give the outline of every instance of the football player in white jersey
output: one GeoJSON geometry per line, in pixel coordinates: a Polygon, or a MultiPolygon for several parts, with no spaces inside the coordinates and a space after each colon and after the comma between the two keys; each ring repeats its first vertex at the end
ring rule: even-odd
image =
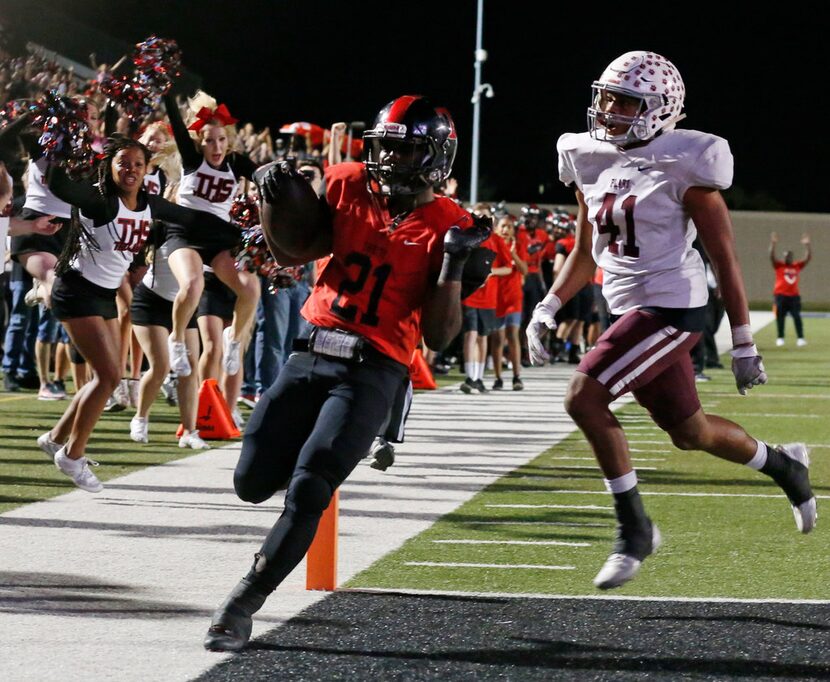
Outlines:
{"type": "Polygon", "coordinates": [[[616,58],[593,84],[593,97],[588,112],[589,132],[562,135],[557,144],[560,180],[574,188],[579,208],[576,244],[546,297],[535,309],[526,333],[532,362],[542,365],[548,358],[542,338],[555,327],[554,316],[563,302],[575,295],[599,264],[604,273],[603,292],[617,321],[599,338],[596,348],[584,356],[570,382],[565,406],[591,445],[613,497],[618,524],[614,550],[593,581],[602,590],[620,586],[636,575],[643,560],[660,546],[660,533],[643,509],[624,431],[608,406],[621,395],[630,391],[680,450],[701,450],[772,476],[788,496],[800,532],[812,531],[816,520],[816,501],[809,482],[807,449],[801,442],[773,448],[747,434],[738,424],[704,413],[697,395],[689,350],[702,334],[708,292],[703,263],[691,243],[698,234],[715,269],[732,330],[732,368],[740,394],[768,380],[751,332],[745,289],[736,253],[730,216],[720,192],[732,182],[732,157],[726,140],[707,133],[674,128],[684,116],[685,87],[674,64],[653,52],[633,51],[616,58]]]}

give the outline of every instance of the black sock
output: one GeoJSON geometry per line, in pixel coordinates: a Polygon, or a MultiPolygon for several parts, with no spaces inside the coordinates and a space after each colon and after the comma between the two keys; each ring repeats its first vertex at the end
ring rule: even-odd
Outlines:
{"type": "Polygon", "coordinates": [[[632,556],[640,560],[645,559],[652,551],[652,524],[645,511],[637,486],[624,492],[613,494],[616,515],[618,522],[617,535],[614,545],[614,552],[632,556]]]}
{"type": "Polygon", "coordinates": [[[801,463],[789,457],[779,449],[767,445],[767,462],[761,467],[760,471],[771,477],[784,491],[793,506],[799,505],[813,497],[813,493],[809,481],[808,469],[801,463]]]}

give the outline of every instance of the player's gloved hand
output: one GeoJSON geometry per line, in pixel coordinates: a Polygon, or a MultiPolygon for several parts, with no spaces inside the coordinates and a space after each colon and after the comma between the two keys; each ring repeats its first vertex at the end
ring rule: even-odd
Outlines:
{"type": "Polygon", "coordinates": [[[537,243],[530,244],[527,249],[529,255],[533,255],[541,251],[544,246],[544,244],[540,242],[535,242],[537,243]]]}
{"type": "Polygon", "coordinates": [[[473,216],[474,227],[464,229],[454,225],[445,233],[444,242],[444,257],[439,281],[461,281],[463,277],[464,265],[471,252],[489,237],[492,231],[492,220],[487,217],[473,216]]]}
{"type": "Polygon", "coordinates": [[[561,306],[561,300],[554,294],[549,293],[541,302],[536,305],[526,330],[526,335],[528,343],[528,349],[530,360],[533,365],[544,365],[551,358],[545,346],[544,340],[548,333],[556,328],[555,316],[561,306]]]}
{"type": "Polygon", "coordinates": [[[293,163],[283,160],[269,163],[262,166],[254,172],[254,181],[257,187],[261,200],[271,204],[276,204],[280,197],[284,192],[287,183],[308,182],[297,171],[293,163]]]}
{"type": "Polygon", "coordinates": [[[738,391],[742,395],[746,395],[746,391],[754,386],[767,383],[768,378],[761,357],[758,353],[757,347],[753,344],[737,346],[730,351],[732,358],[732,371],[735,378],[738,391]]]}

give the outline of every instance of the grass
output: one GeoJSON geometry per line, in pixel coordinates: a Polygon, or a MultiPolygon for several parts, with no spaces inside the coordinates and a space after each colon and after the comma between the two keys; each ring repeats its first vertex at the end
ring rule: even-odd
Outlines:
{"type": "MultiPolygon", "coordinates": [[[[830,574],[826,561],[827,528],[820,524],[810,536],[797,533],[788,502],[774,483],[763,475],[700,452],[679,452],[638,405],[631,403],[617,413],[629,437],[647,511],[664,532],[664,546],[646,562],[637,578],[614,594],[678,597],[701,597],[830,599],[830,574]]],[[[599,471],[572,467],[592,465],[592,453],[582,434],[578,432],[495,483],[350,581],[346,586],[513,593],[597,594],[590,582],[610,550],[614,524],[611,499],[602,488],[599,471]],[[568,570],[412,566],[412,562],[511,564],[574,567],[568,570]],[[461,539],[495,542],[544,541],[585,544],[589,546],[510,544],[451,544],[461,539]],[[584,509],[493,507],[501,505],[577,505],[584,509]]],[[[771,380],[745,397],[737,395],[730,370],[711,370],[712,382],[697,384],[705,411],[738,421],[747,431],[770,443],[804,441],[812,446],[811,477],[816,494],[830,499],[830,443],[827,426],[830,416],[830,319],[810,319],[807,330],[810,341],[806,348],[775,348],[772,324],[756,337],[771,380]]]]}
{"type": "MultiPolygon", "coordinates": [[[[76,489],[72,481],[58,471],[36,444],[36,438],[54,425],[68,405],[67,401],[38,401],[35,391],[23,391],[19,393],[0,393],[0,514],[20,505],[53,497],[76,489]]],[[[93,471],[103,482],[149,466],[161,464],[194,454],[193,449],[179,449],[175,433],[179,423],[178,408],[168,406],[160,397],[154,404],[150,413],[149,445],[135,444],[129,437],[129,422],[134,413],[132,409],[115,413],[104,413],[93,433],[86,455],[102,464],[93,471]]]]}

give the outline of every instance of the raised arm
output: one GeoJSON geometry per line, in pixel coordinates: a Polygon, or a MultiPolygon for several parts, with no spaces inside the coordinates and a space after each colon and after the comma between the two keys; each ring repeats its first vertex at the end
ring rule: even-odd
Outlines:
{"type": "Polygon", "coordinates": [[[183,165],[186,169],[191,170],[198,168],[202,161],[202,156],[196,149],[182,118],[174,96],[168,92],[163,98],[165,108],[174,136],[178,150],[182,158],[183,165]]]}
{"type": "Polygon", "coordinates": [[[803,233],[801,240],[801,244],[805,247],[805,255],[803,261],[803,266],[805,266],[810,262],[811,258],[811,241],[809,236],[807,233],[803,233]]]}
{"type": "Polygon", "coordinates": [[[772,232],[770,236],[769,254],[772,265],[775,266],[777,261],[776,252],[776,248],[778,240],[778,236],[776,232],[772,232]]]}

